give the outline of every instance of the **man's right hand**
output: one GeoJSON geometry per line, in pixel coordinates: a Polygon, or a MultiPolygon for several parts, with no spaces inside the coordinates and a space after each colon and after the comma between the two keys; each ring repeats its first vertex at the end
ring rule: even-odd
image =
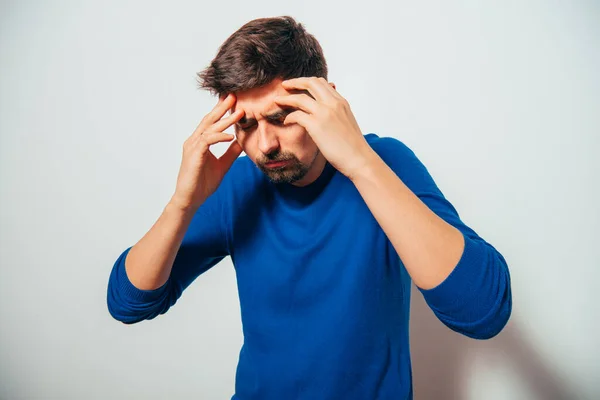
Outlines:
{"type": "Polygon", "coordinates": [[[176,189],[170,203],[183,210],[194,211],[217,189],[226,173],[241,153],[243,149],[232,134],[222,132],[235,123],[244,115],[244,111],[239,109],[225,118],[221,119],[225,114],[235,103],[236,99],[234,94],[230,94],[225,97],[221,97],[211,112],[204,117],[194,132],[184,143],[182,162],[177,180],[176,189]],[[227,150],[220,158],[216,158],[209,149],[211,145],[221,142],[228,142],[233,141],[227,150]]]}

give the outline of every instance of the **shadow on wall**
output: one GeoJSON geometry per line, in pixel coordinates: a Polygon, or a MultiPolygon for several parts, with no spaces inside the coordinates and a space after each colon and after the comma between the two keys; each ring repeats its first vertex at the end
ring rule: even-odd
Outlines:
{"type": "Polygon", "coordinates": [[[530,392],[535,394],[537,400],[559,400],[576,398],[568,390],[566,385],[549,366],[544,364],[536,350],[527,342],[512,319],[500,334],[489,340],[481,341],[468,338],[452,331],[440,322],[427,305],[422,295],[412,284],[410,334],[414,400],[462,400],[467,398],[468,370],[469,354],[473,355],[476,350],[478,354],[489,355],[492,360],[497,357],[508,360],[517,373],[530,386],[530,392]]]}

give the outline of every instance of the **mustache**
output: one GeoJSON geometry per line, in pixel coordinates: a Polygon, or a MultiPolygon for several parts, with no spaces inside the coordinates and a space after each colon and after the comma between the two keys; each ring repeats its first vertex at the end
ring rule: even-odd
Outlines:
{"type": "Polygon", "coordinates": [[[264,164],[269,162],[292,161],[297,160],[296,156],[292,153],[277,151],[275,151],[261,157],[260,162],[260,163],[264,164]]]}

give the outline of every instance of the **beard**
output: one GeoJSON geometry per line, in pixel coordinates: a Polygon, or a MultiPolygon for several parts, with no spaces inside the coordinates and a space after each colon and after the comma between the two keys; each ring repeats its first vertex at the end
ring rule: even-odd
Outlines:
{"type": "Polygon", "coordinates": [[[260,170],[275,184],[288,183],[293,183],[303,178],[307,174],[318,154],[318,150],[310,164],[302,163],[292,152],[282,152],[277,150],[258,159],[256,163],[260,170]],[[287,161],[288,163],[284,166],[272,168],[267,167],[265,164],[271,162],[278,162],[281,161],[287,161]]]}

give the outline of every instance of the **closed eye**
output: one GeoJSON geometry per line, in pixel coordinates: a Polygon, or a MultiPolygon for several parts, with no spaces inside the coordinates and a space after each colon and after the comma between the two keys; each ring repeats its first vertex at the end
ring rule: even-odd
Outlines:
{"type": "MultiPolygon", "coordinates": [[[[287,114],[277,119],[268,119],[268,122],[276,126],[284,126],[284,124],[283,123],[287,114]]],[[[253,129],[256,125],[257,124],[251,124],[253,125],[246,126],[242,126],[238,125],[238,129],[242,131],[247,132],[253,129]]]]}
{"type": "MultiPolygon", "coordinates": [[[[286,107],[264,117],[270,123],[277,126],[284,126],[283,123],[288,114],[289,114],[296,110],[294,108],[286,107]]],[[[253,128],[256,124],[256,120],[253,118],[246,119],[246,117],[242,117],[239,122],[236,126],[242,131],[247,132],[253,128]]]]}

